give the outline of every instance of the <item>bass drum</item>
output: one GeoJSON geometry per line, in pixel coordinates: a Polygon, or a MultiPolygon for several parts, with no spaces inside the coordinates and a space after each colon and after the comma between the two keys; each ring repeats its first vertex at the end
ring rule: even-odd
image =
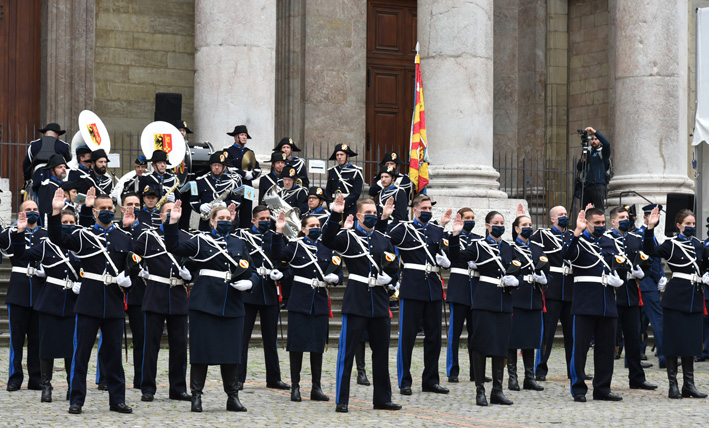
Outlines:
{"type": "Polygon", "coordinates": [[[190,143],[187,147],[186,154],[184,160],[184,167],[181,165],[175,169],[175,173],[179,178],[181,183],[194,180],[198,177],[210,171],[209,162],[209,158],[213,150],[211,144],[207,142],[203,143],[190,143]]]}

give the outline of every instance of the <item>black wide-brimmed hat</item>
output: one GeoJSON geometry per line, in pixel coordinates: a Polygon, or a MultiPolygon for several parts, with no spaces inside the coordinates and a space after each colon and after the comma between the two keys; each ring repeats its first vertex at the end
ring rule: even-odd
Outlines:
{"type": "Polygon", "coordinates": [[[51,156],[46,166],[41,169],[43,169],[47,170],[52,169],[62,164],[66,165],[67,163],[62,155],[56,153],[52,155],[51,156]]]}
{"type": "Polygon", "coordinates": [[[406,164],[405,162],[401,160],[397,153],[392,151],[393,152],[387,152],[380,163],[380,165],[384,165],[387,162],[394,162],[400,165],[405,166],[406,164]]]}
{"type": "Polygon", "coordinates": [[[286,162],[286,154],[280,151],[276,151],[272,152],[270,160],[265,163],[272,163],[280,161],[285,162],[286,162]]]}
{"type": "Polygon", "coordinates": [[[152,155],[151,159],[149,161],[155,163],[153,162],[157,162],[162,161],[167,162],[168,158],[166,152],[162,150],[155,150],[152,155]]]}
{"type": "Polygon", "coordinates": [[[158,197],[160,197],[162,193],[162,189],[156,184],[147,184],[143,189],[143,196],[154,195],[158,197]]]}
{"type": "Polygon", "coordinates": [[[77,147],[76,151],[76,155],[79,156],[86,154],[91,153],[91,149],[86,145],[82,145],[82,146],[77,147]]]}
{"type": "Polygon", "coordinates": [[[139,155],[135,160],[135,164],[138,165],[147,165],[147,158],[143,155],[139,155]]]}
{"type": "Polygon", "coordinates": [[[227,135],[231,136],[235,136],[239,134],[244,133],[247,135],[247,139],[253,138],[249,135],[248,130],[246,125],[237,125],[231,133],[228,132],[227,135]]]}
{"type": "Polygon", "coordinates": [[[187,134],[191,134],[193,133],[188,127],[186,121],[182,120],[178,122],[173,125],[179,130],[180,129],[185,129],[185,130],[187,134]]]}
{"type": "Polygon", "coordinates": [[[287,167],[283,169],[279,178],[283,179],[284,178],[290,178],[294,180],[298,178],[296,169],[292,167],[287,167]]]}
{"type": "Polygon", "coordinates": [[[227,159],[228,157],[228,153],[226,152],[216,152],[212,154],[211,153],[209,160],[209,164],[219,163],[224,165],[228,165],[227,159]]]}
{"type": "Polygon", "coordinates": [[[325,191],[322,187],[314,186],[309,188],[308,196],[315,196],[319,198],[328,202],[330,202],[331,198],[327,196],[326,192],[325,191]]]}
{"type": "Polygon", "coordinates": [[[60,125],[56,123],[48,123],[44,128],[40,129],[38,129],[39,132],[44,133],[48,131],[52,131],[57,133],[60,136],[66,133],[66,131],[61,129],[60,125]]]}
{"type": "Polygon", "coordinates": [[[91,153],[91,161],[94,162],[102,158],[106,158],[108,162],[108,156],[104,150],[103,149],[99,149],[94,151],[91,153]]]}
{"type": "Polygon", "coordinates": [[[78,189],[78,181],[65,181],[61,183],[60,187],[64,190],[68,192],[71,190],[78,189]]]}
{"type": "Polygon", "coordinates": [[[357,153],[351,150],[347,144],[337,144],[335,147],[333,152],[329,159],[330,160],[336,160],[336,154],[339,150],[340,151],[345,153],[351,157],[353,157],[357,156],[357,153]]]}
{"type": "Polygon", "coordinates": [[[400,176],[395,167],[391,166],[382,166],[379,171],[375,179],[379,180],[382,174],[386,174],[391,175],[394,179],[400,176]]]}
{"type": "Polygon", "coordinates": [[[285,137],[281,139],[277,145],[273,150],[274,152],[278,151],[282,151],[282,149],[284,145],[288,145],[291,147],[291,151],[294,152],[299,152],[301,151],[295,144],[292,139],[288,137],[285,137]]]}

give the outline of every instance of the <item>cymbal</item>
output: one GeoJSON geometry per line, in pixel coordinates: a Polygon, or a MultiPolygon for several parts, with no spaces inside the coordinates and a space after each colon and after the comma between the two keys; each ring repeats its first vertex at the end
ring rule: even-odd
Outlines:
{"type": "Polygon", "coordinates": [[[245,171],[251,171],[255,168],[256,162],[256,160],[255,155],[253,151],[247,151],[242,158],[241,169],[245,171]]]}

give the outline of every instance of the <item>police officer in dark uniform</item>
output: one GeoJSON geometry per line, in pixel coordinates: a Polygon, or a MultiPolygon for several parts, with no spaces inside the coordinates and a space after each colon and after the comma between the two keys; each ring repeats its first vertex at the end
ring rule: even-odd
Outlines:
{"type": "MultiPolygon", "coordinates": [[[[143,198],[143,205],[137,207],[136,211],[138,220],[142,224],[153,228],[158,227],[162,224],[160,216],[160,210],[155,206],[160,197],[161,190],[159,186],[155,184],[151,184],[144,187],[141,191],[143,198]]],[[[139,196],[131,193],[125,193],[121,196],[124,200],[126,195],[138,197],[139,196]]]]}
{"type": "MultiPolygon", "coordinates": [[[[237,174],[241,176],[244,185],[253,187],[253,180],[257,179],[261,174],[261,170],[257,161],[252,171],[246,171],[242,169],[242,161],[247,152],[254,152],[249,148],[245,147],[247,140],[252,138],[248,133],[247,125],[237,125],[232,132],[228,132],[227,135],[234,137],[234,144],[226,149],[231,166],[237,174]]],[[[243,201],[238,210],[239,220],[238,219],[239,228],[249,228],[251,223],[251,213],[253,206],[252,202],[248,199],[243,201]]]]}
{"type": "Polygon", "coordinates": [[[227,170],[229,155],[225,152],[216,152],[211,155],[209,160],[210,168],[210,172],[201,176],[196,179],[197,187],[197,195],[191,196],[190,206],[194,212],[200,213],[203,217],[199,223],[199,231],[210,231],[209,219],[205,219],[210,213],[216,204],[225,207],[234,202],[238,206],[243,203],[242,198],[234,192],[242,185],[241,176],[237,174],[230,174],[227,170]],[[221,202],[215,202],[224,192],[228,192],[221,202]]]}
{"type": "Polygon", "coordinates": [[[50,157],[48,164],[43,168],[47,178],[42,181],[41,185],[37,190],[37,202],[39,210],[41,224],[46,224],[46,218],[51,215],[52,207],[52,201],[57,189],[59,189],[67,175],[67,165],[62,155],[55,154],[50,157]]]}
{"type": "MultiPolygon", "coordinates": [[[[139,185],[141,192],[149,185],[156,185],[160,190],[159,199],[166,195],[177,182],[177,178],[173,172],[167,169],[167,165],[168,157],[166,152],[161,150],[155,150],[152,154],[150,161],[152,164],[153,171],[149,174],[145,174],[140,178],[139,185]]],[[[179,189],[177,189],[167,197],[167,201],[174,202],[175,198],[179,196],[179,189]]]]}
{"type": "Polygon", "coordinates": [[[334,160],[338,164],[328,169],[326,189],[326,193],[333,201],[337,194],[342,194],[345,196],[346,206],[342,217],[346,218],[349,214],[354,215],[357,211],[357,201],[362,192],[363,182],[362,168],[349,162],[350,157],[354,157],[358,154],[351,150],[347,144],[337,144],[329,160],[334,160]]]}
{"type": "MultiPolygon", "coordinates": [[[[186,384],[187,352],[188,293],[187,282],[193,279],[188,269],[166,249],[164,238],[164,225],[169,219],[173,203],[167,202],[161,208],[161,218],[163,222],[158,228],[151,230],[143,230],[134,245],[136,253],[143,257],[144,268],[140,276],[148,283],[142,301],[145,332],[143,346],[143,365],[140,385],[142,401],[153,401],[157,388],[156,378],[158,353],[164,327],[166,323],[169,348],[169,396],[170,400],[191,401],[191,395],[187,393],[186,384]]],[[[181,240],[188,240],[191,236],[182,230],[179,233],[181,240]]]]}
{"type": "Polygon", "coordinates": [[[308,189],[297,183],[297,172],[295,168],[291,167],[285,167],[281,175],[282,187],[278,187],[278,196],[286,202],[289,205],[294,208],[298,208],[300,214],[308,210],[308,189]]]}
{"type": "Polygon", "coordinates": [[[630,267],[624,282],[622,286],[616,289],[616,301],[618,313],[618,329],[622,330],[626,349],[626,364],[629,370],[629,385],[631,389],[655,390],[657,386],[647,382],[641,363],[640,338],[640,302],[639,281],[645,277],[645,273],[641,267],[635,264],[636,257],[642,248],[642,237],[630,232],[630,221],[627,211],[621,207],[614,207],[609,214],[613,228],[605,233],[612,243],[617,254],[625,257],[630,267]]]}
{"type": "MultiPolygon", "coordinates": [[[[125,300],[125,289],[131,287],[132,281],[126,270],[126,263],[133,245],[131,235],[113,225],[114,207],[112,199],[106,194],[95,196],[96,189],[89,189],[83,211],[93,211],[97,223],[89,229],[78,229],[70,235],[62,233],[60,212],[64,205],[63,194],[58,191],[53,202],[53,214],[49,221],[49,239],[60,247],[74,252],[81,261],[82,288],[75,306],[76,315],[73,359],[71,373],[69,414],[81,414],[86,394],[86,381],[87,367],[98,330],[102,332],[102,345],[108,386],[110,410],[122,413],[132,413],[132,409],[125,404],[125,378],[121,360],[121,342],[125,320],[124,304],[125,300]]],[[[124,214],[123,224],[126,228],[135,221],[134,213],[130,210],[124,214]]]]}
{"type": "Polygon", "coordinates": [[[248,347],[257,315],[260,315],[260,328],[262,337],[265,362],[267,387],[276,389],[289,390],[290,386],[282,382],[277,347],[277,326],[280,315],[279,310],[279,290],[276,282],[283,277],[283,273],[276,268],[276,255],[273,251],[274,232],[270,229],[271,223],[270,212],[266,206],[260,205],[254,208],[251,228],[238,230],[238,236],[247,244],[253,267],[258,275],[258,279],[250,293],[244,293],[243,297],[245,313],[245,320],[241,360],[239,367],[239,381],[241,389],[245,381],[248,362],[248,347]]]}
{"type": "MultiPolygon", "coordinates": [[[[408,175],[402,171],[398,171],[400,166],[404,168],[408,165],[401,159],[397,153],[392,151],[385,154],[380,164],[381,167],[393,167],[399,175],[396,179],[395,184],[406,192],[406,199],[407,201],[411,200],[412,183],[408,175]]],[[[381,182],[377,182],[369,188],[369,195],[374,198],[382,189],[381,182]]]]}
{"type": "Polygon", "coordinates": [[[620,401],[622,397],[611,392],[610,388],[613,371],[615,337],[618,312],[615,299],[614,289],[622,286],[624,282],[611,268],[613,256],[618,252],[606,236],[605,215],[601,209],[591,207],[579,212],[573,237],[569,243],[562,251],[562,257],[571,263],[574,273],[574,291],[572,300],[573,330],[574,343],[571,370],[571,392],[575,402],[585,402],[588,388],[585,382],[585,365],[591,339],[595,340],[594,353],[593,400],[620,401]]]}
{"type": "Polygon", "coordinates": [[[577,164],[578,171],[585,171],[585,180],[583,183],[583,195],[582,206],[586,206],[590,204],[597,208],[602,210],[605,205],[607,178],[606,174],[610,167],[611,147],[609,142],[602,134],[591,127],[584,128],[589,135],[590,145],[590,152],[580,158],[577,164]]]}
{"type": "Polygon", "coordinates": [[[368,199],[357,202],[357,215],[347,220],[354,221],[353,228],[342,230],[339,222],[346,206],[346,198],[341,194],[336,197],[333,206],[333,212],[323,229],[322,241],[324,245],[340,253],[346,262],[349,274],[342,305],[342,330],[340,335],[337,361],[336,394],[336,412],[348,412],[350,379],[355,351],[359,346],[364,333],[368,333],[372,356],[372,363],[374,390],[373,395],[373,405],[375,409],[392,410],[399,410],[402,406],[391,401],[391,386],[388,365],[391,318],[387,286],[396,279],[385,272],[382,266],[384,258],[394,256],[394,249],[386,235],[374,229],[378,222],[374,200],[368,199]]]}
{"type": "Polygon", "coordinates": [[[12,265],[9,286],[5,300],[8,310],[10,337],[9,377],[7,383],[7,391],[18,391],[23,383],[23,370],[22,366],[23,348],[27,339],[27,351],[28,389],[35,390],[41,390],[41,379],[39,355],[39,342],[38,313],[35,309],[37,298],[44,284],[44,280],[40,277],[43,273],[37,271],[34,264],[23,258],[25,249],[38,244],[42,238],[46,238],[47,232],[39,226],[39,213],[35,201],[28,200],[22,203],[19,210],[25,217],[18,220],[17,227],[5,229],[0,237],[0,246],[3,250],[3,255],[9,258],[12,265]]]}
{"type": "Polygon", "coordinates": [[[263,204],[263,199],[267,191],[275,186],[278,187],[282,187],[282,182],[280,178],[282,172],[286,165],[286,154],[279,151],[273,151],[270,159],[271,169],[269,173],[263,176],[259,181],[259,204],[263,204]]]}
{"type": "MultiPolygon", "coordinates": [[[[74,254],[57,246],[48,239],[44,239],[24,252],[24,259],[40,263],[46,275],[44,287],[40,290],[35,307],[39,314],[39,353],[42,384],[41,402],[52,402],[52,380],[54,368],[54,358],[63,358],[64,362],[68,385],[70,380],[73,349],[73,340],[75,324],[74,306],[81,286],[80,269],[80,262],[74,254]]],[[[76,229],[76,213],[65,209],[61,211],[62,233],[69,235],[76,229]]],[[[68,388],[66,398],[70,398],[68,388]]]]}
{"type": "Polygon", "coordinates": [[[396,223],[408,220],[408,201],[406,192],[395,184],[395,181],[399,176],[395,168],[391,166],[383,166],[375,178],[382,186],[381,190],[375,197],[375,201],[377,205],[378,212],[380,216],[388,199],[393,198],[394,204],[394,211],[390,217],[392,223],[396,223]]]}
{"type": "MultiPolygon", "coordinates": [[[[92,151],[87,145],[83,145],[78,147],[75,151],[78,165],[76,169],[69,171],[68,177],[68,181],[75,182],[79,182],[88,177],[90,173],[92,165],[91,162],[91,155],[92,151]]],[[[86,189],[83,190],[85,193],[86,189]]]]}
{"type": "Polygon", "coordinates": [[[39,188],[41,182],[48,178],[47,174],[48,170],[41,170],[38,168],[48,162],[52,154],[60,154],[67,162],[72,159],[69,144],[58,138],[66,133],[57,123],[50,123],[37,131],[43,134],[43,137],[30,142],[27,153],[23,162],[23,174],[25,182],[33,181],[33,189],[39,188]]]}
{"type": "MultiPolygon", "coordinates": [[[[403,270],[399,296],[400,300],[399,341],[397,357],[398,378],[401,395],[411,395],[412,377],[410,372],[411,358],[419,326],[423,323],[424,333],[424,368],[422,380],[422,391],[447,394],[448,390],[439,384],[438,362],[441,348],[441,332],[443,288],[439,272],[441,268],[450,268],[450,262],[442,247],[442,241],[446,234],[443,229],[450,219],[450,210],[445,214],[440,226],[431,221],[431,199],[425,195],[418,195],[414,201],[414,220],[410,222],[391,223],[387,233],[393,246],[398,248],[403,262],[403,270]]],[[[394,209],[393,199],[389,198],[381,216],[381,221],[388,220],[394,209]]]]}
{"type": "MultiPolygon", "coordinates": [[[[703,342],[702,351],[700,355],[699,354],[696,360],[699,362],[705,362],[709,356],[709,314],[705,314],[703,321],[703,342]]],[[[705,306],[706,308],[706,301],[709,300],[709,292],[705,286],[704,292],[705,306]]],[[[709,239],[706,239],[704,242],[705,251],[709,251],[709,239]]],[[[707,227],[709,227],[709,218],[707,218],[707,227]]],[[[653,332],[655,331],[655,327],[653,323],[653,332]]],[[[643,289],[643,297],[645,293],[643,289]]],[[[655,337],[658,333],[654,333],[655,337]]]]}
{"type": "Polygon", "coordinates": [[[165,243],[168,251],[177,256],[186,257],[199,264],[200,269],[188,302],[189,318],[190,361],[191,365],[190,384],[192,395],[191,412],[202,412],[201,398],[209,364],[220,364],[224,390],[228,396],[226,407],[227,411],[246,411],[238,397],[238,367],[241,357],[245,311],[241,292],[250,290],[259,279],[250,259],[247,245],[239,238],[231,233],[233,216],[227,207],[215,207],[210,215],[211,232],[197,234],[187,240],[180,241],[178,224],[182,212],[181,201],[177,201],[171,211],[170,221],[165,226],[165,243]]]}
{"type": "Polygon", "coordinates": [[[283,152],[286,156],[285,160],[286,162],[286,166],[295,168],[297,173],[297,178],[301,179],[301,183],[302,187],[309,188],[309,177],[308,179],[305,159],[294,156],[293,153],[302,151],[294,144],[292,139],[288,137],[284,137],[279,142],[277,146],[272,150],[275,152],[283,152]]]}
{"type": "Polygon", "coordinates": [[[538,229],[530,239],[531,244],[541,248],[548,260],[550,273],[544,294],[546,311],[543,315],[544,320],[543,331],[544,338],[541,348],[537,353],[535,375],[537,381],[545,381],[548,373],[548,362],[552,349],[558,323],[561,321],[563,335],[567,377],[570,378],[570,369],[573,346],[573,339],[571,307],[573,284],[573,271],[569,263],[564,261],[561,256],[563,247],[571,240],[573,233],[568,230],[569,220],[566,209],[562,206],[556,206],[551,209],[549,214],[552,227],[548,229],[538,229]]]}
{"type": "Polygon", "coordinates": [[[308,191],[308,210],[301,214],[301,218],[305,218],[307,216],[315,216],[320,222],[322,227],[330,216],[330,212],[327,208],[327,202],[331,202],[327,196],[323,188],[315,186],[316,187],[310,187],[308,191]]]}

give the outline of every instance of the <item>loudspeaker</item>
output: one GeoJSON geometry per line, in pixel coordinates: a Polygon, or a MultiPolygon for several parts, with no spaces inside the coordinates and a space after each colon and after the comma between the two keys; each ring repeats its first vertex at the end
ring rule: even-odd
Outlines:
{"type": "Polygon", "coordinates": [[[178,93],[156,93],[155,104],[155,108],[154,121],[163,121],[174,124],[182,120],[181,114],[182,100],[182,95],[178,93]]]}
{"type": "MultiPolygon", "coordinates": [[[[675,224],[675,218],[678,212],[684,209],[692,211],[694,210],[694,194],[669,193],[667,196],[666,216],[665,233],[666,236],[671,236],[677,233],[678,231],[675,224]]],[[[701,220],[697,218],[697,224],[701,224],[701,220]]],[[[697,227],[697,231],[701,231],[701,227],[697,227]]]]}

